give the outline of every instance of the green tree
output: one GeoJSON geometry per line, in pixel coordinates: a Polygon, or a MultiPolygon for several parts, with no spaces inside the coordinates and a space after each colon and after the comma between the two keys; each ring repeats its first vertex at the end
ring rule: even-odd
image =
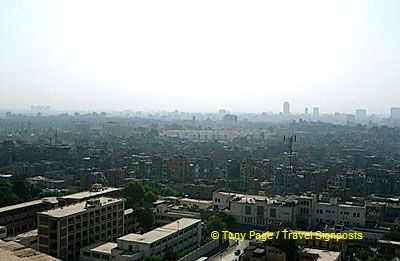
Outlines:
{"type": "Polygon", "coordinates": [[[208,236],[209,234],[210,236],[211,232],[216,231],[220,232],[228,229],[228,225],[219,217],[215,215],[212,215],[208,220],[206,224],[206,232],[208,236]]]}
{"type": "Polygon", "coordinates": [[[132,181],[126,184],[124,192],[126,200],[126,206],[134,209],[134,216],[136,217],[142,228],[145,231],[149,230],[152,226],[154,219],[154,215],[151,209],[152,205],[157,199],[157,195],[147,186],[145,186],[135,181],[132,181]]]}
{"type": "Polygon", "coordinates": [[[17,203],[19,200],[18,196],[14,193],[13,185],[10,182],[6,181],[0,180],[0,192],[1,190],[0,197],[0,207],[11,205],[17,203]]]}
{"type": "Polygon", "coordinates": [[[356,245],[352,245],[347,248],[343,260],[348,261],[364,260],[371,261],[382,261],[385,260],[378,255],[372,250],[368,247],[366,246],[356,245]]]}

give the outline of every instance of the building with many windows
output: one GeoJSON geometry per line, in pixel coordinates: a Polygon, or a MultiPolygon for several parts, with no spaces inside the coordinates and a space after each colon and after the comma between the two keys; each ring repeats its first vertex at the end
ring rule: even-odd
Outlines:
{"type": "Polygon", "coordinates": [[[347,202],[339,204],[336,198],[331,198],[329,202],[318,200],[317,195],[287,196],[265,196],[253,195],[225,192],[213,192],[213,209],[218,210],[228,210],[235,219],[238,224],[255,227],[265,228],[269,225],[284,222],[289,222],[306,227],[310,227],[323,224],[342,224],[349,227],[361,227],[365,226],[366,214],[366,206],[347,202]]]}
{"type": "Polygon", "coordinates": [[[39,251],[64,260],[79,260],[80,248],[101,241],[105,242],[115,240],[124,234],[124,199],[119,199],[102,197],[94,199],[43,212],[38,213],[38,225],[39,251]]]}
{"type": "Polygon", "coordinates": [[[202,223],[200,219],[183,218],[143,234],[136,234],[134,233],[128,234],[117,239],[117,243],[94,244],[82,249],[81,254],[81,260],[121,260],[132,261],[141,260],[147,256],[159,256],[164,259],[171,255],[194,247],[200,244],[202,235],[202,223]]]}
{"type": "Polygon", "coordinates": [[[56,198],[52,197],[53,198],[47,198],[31,201],[13,205],[0,208],[0,226],[6,227],[7,232],[7,236],[10,236],[29,231],[37,228],[37,212],[47,210],[55,207],[59,204],[56,198]]]}

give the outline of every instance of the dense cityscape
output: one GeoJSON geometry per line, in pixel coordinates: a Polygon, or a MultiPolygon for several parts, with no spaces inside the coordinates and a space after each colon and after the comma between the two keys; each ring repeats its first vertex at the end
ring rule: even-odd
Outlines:
{"type": "Polygon", "coordinates": [[[133,1],[129,0],[0,0],[0,261],[326,261],[400,261],[400,0],[295,0],[273,1],[214,0],[210,1],[176,0],[133,1]]]}
{"type": "Polygon", "coordinates": [[[312,113],[291,114],[289,102],[284,102],[281,114],[233,114],[223,110],[213,113],[198,113],[168,112],[152,113],[124,111],[117,113],[56,113],[46,106],[34,106],[27,112],[2,112],[0,122],[0,238],[0,260],[11,260],[13,256],[24,255],[42,260],[309,260],[368,260],[388,260],[400,254],[400,130],[400,108],[391,108],[389,117],[368,115],[365,110],[357,110],[355,115],[319,114],[316,107],[312,113]],[[294,239],[261,241],[247,236],[240,240],[227,237],[215,240],[210,237],[210,232],[281,231],[286,229],[300,234],[309,231],[329,233],[362,232],[362,240],[339,240],[335,241],[294,239]]]}

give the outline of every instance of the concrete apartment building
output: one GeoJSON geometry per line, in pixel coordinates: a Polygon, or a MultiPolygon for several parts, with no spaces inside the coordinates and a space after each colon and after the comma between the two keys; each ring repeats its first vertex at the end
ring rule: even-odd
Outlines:
{"type": "Polygon", "coordinates": [[[228,209],[238,224],[254,227],[265,227],[271,224],[289,221],[294,224],[310,227],[320,224],[342,224],[351,227],[361,227],[365,226],[366,214],[366,205],[358,205],[351,203],[342,204],[338,203],[336,198],[331,198],[329,202],[323,202],[318,200],[316,195],[304,196],[263,196],[242,194],[226,192],[213,192],[213,209],[218,210],[228,209]]]}
{"type": "Polygon", "coordinates": [[[80,249],[87,245],[102,241],[110,241],[115,240],[124,234],[124,199],[120,199],[101,197],[102,198],[92,199],[86,201],[47,211],[38,213],[38,223],[39,251],[64,260],[79,260],[80,249]]]}
{"type": "Polygon", "coordinates": [[[132,261],[141,260],[147,256],[160,256],[164,259],[170,254],[185,250],[200,244],[202,235],[202,223],[200,219],[183,218],[143,234],[128,234],[117,239],[117,243],[94,244],[82,249],[81,254],[81,260],[89,261],[90,260],[119,260],[132,261]]]}
{"type": "Polygon", "coordinates": [[[0,226],[5,226],[7,231],[7,236],[10,236],[29,231],[37,228],[37,212],[48,210],[58,206],[58,202],[56,198],[53,197],[49,198],[45,198],[38,200],[31,201],[13,205],[0,208],[0,226]]]}

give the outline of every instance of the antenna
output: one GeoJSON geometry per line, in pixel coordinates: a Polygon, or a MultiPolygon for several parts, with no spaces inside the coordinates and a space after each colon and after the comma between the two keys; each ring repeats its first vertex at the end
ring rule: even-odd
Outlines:
{"type": "MultiPolygon", "coordinates": [[[[288,147],[289,151],[288,154],[289,160],[290,174],[292,174],[293,166],[292,159],[295,155],[295,153],[293,151],[293,143],[297,141],[297,136],[292,134],[288,139],[288,143],[289,143],[288,147]]],[[[286,135],[284,135],[284,140],[286,143],[286,135]]]]}

